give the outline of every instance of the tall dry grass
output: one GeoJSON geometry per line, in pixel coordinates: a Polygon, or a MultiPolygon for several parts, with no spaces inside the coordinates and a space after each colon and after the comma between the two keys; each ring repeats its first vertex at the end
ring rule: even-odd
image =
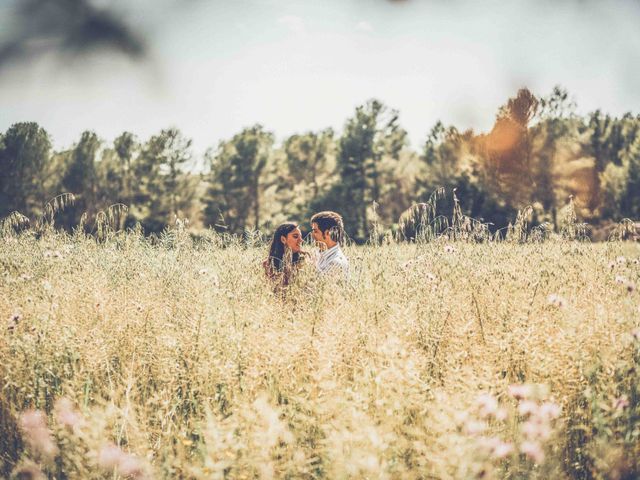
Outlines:
{"type": "Polygon", "coordinates": [[[334,284],[317,277],[309,265],[284,299],[274,295],[260,265],[267,249],[224,241],[210,234],[194,242],[180,226],[153,243],[134,232],[105,236],[100,243],[81,234],[3,235],[0,242],[0,348],[0,475],[48,475],[58,478],[635,478],[639,475],[640,399],[640,297],[635,287],[640,278],[640,247],[631,243],[592,244],[560,240],[520,244],[516,242],[395,244],[346,248],[353,269],[350,282],[334,284]]]}

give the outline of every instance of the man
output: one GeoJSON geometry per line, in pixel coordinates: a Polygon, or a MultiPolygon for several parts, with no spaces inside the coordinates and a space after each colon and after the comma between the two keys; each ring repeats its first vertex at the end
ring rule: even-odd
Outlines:
{"type": "Polygon", "coordinates": [[[340,271],[345,277],[349,277],[349,264],[348,260],[343,253],[339,245],[343,241],[344,233],[343,219],[338,213],[330,211],[324,211],[314,214],[311,219],[312,233],[313,239],[320,245],[321,251],[316,263],[317,270],[323,274],[334,271],[340,271]]]}

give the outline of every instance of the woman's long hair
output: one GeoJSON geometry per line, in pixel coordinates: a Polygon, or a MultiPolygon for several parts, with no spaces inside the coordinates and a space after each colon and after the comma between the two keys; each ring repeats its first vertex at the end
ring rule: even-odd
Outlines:
{"type": "Polygon", "coordinates": [[[285,239],[289,233],[298,227],[297,223],[290,222],[286,222],[277,227],[273,235],[269,249],[269,255],[265,265],[268,277],[274,277],[280,273],[285,273],[285,283],[288,283],[289,277],[293,267],[297,266],[303,257],[299,251],[294,253],[287,249],[281,239],[284,235],[285,239]]]}

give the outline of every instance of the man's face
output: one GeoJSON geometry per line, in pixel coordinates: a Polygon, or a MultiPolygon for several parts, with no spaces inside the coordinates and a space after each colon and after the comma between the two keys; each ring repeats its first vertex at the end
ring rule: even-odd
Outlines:
{"type": "Polygon", "coordinates": [[[317,223],[312,223],[312,236],[315,241],[321,243],[325,243],[325,241],[323,233],[318,227],[317,223]]]}

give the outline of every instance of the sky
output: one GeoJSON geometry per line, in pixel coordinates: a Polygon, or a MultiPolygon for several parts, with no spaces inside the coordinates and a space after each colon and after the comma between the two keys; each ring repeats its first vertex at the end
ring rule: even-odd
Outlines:
{"type": "MultiPolygon", "coordinates": [[[[54,53],[13,63],[0,71],[0,132],[19,121],[36,121],[51,134],[56,149],[72,147],[84,130],[93,130],[108,143],[124,131],[133,132],[143,141],[164,128],[177,127],[192,141],[198,155],[256,122],[274,132],[278,142],[295,133],[332,127],[339,133],[356,106],[374,97],[400,112],[400,123],[408,132],[412,148],[419,149],[436,121],[479,132],[491,129],[498,108],[521,87],[527,87],[536,95],[548,95],[556,84],[566,88],[577,103],[579,114],[599,109],[612,114],[640,113],[640,0],[487,0],[328,0],[316,1],[262,0],[139,0],[116,4],[131,27],[145,37],[149,50],[145,59],[133,59],[107,51],[69,60],[54,53]]],[[[10,25],[13,0],[0,0],[0,41],[10,25]]],[[[95,4],[114,4],[104,0],[95,4]]]]}

